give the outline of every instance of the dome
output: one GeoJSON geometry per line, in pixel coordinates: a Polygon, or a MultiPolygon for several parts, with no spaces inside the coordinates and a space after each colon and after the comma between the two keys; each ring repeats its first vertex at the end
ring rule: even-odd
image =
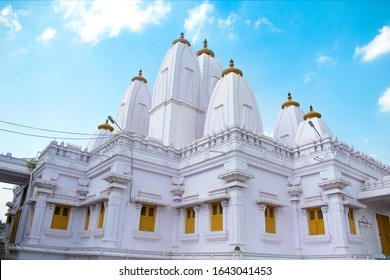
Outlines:
{"type": "Polygon", "coordinates": [[[299,108],[300,104],[297,102],[292,100],[292,95],[291,97],[290,91],[287,96],[287,101],[282,104],[281,109],[278,113],[274,127],[273,138],[279,142],[285,145],[289,146],[293,146],[296,133],[297,129],[299,125],[303,120],[304,112],[299,108]]]}
{"type": "Polygon", "coordinates": [[[147,84],[147,80],[142,76],[142,70],[140,70],[138,76],[132,78],[132,82],[125,92],[121,103],[117,113],[116,121],[121,129],[127,131],[137,133],[143,135],[147,135],[149,126],[149,112],[151,105],[151,93],[149,88],[147,84]]]}
{"type": "Polygon", "coordinates": [[[310,105],[310,111],[303,116],[303,121],[299,125],[297,129],[295,137],[294,144],[298,145],[302,145],[309,142],[323,138],[328,137],[332,137],[333,135],[326,123],[321,119],[321,114],[317,112],[313,111],[313,107],[310,105]]]}
{"type": "Polygon", "coordinates": [[[221,73],[223,69],[221,64],[218,60],[214,58],[214,52],[207,48],[207,41],[205,38],[203,49],[199,50],[197,54],[200,70],[201,79],[202,83],[201,98],[201,102],[200,107],[205,111],[206,111],[213,91],[217,83],[221,78],[221,73]]]}
{"type": "Polygon", "coordinates": [[[222,79],[217,84],[212,94],[206,117],[204,135],[211,135],[216,132],[223,130],[229,127],[237,125],[246,129],[262,134],[263,130],[260,116],[255,97],[248,83],[243,77],[242,71],[234,67],[234,63],[232,59],[230,62],[230,67],[222,72],[222,79]]]}
{"type": "Polygon", "coordinates": [[[179,39],[174,40],[172,46],[168,51],[161,66],[157,77],[153,95],[153,108],[170,98],[175,98],[179,100],[184,101],[192,105],[199,106],[200,104],[200,77],[198,60],[193,50],[190,46],[190,44],[184,37],[183,32],[179,39]]]}
{"type": "Polygon", "coordinates": [[[88,142],[87,150],[88,152],[92,152],[103,145],[104,144],[112,137],[114,129],[109,123],[108,125],[108,120],[105,121],[107,122],[98,126],[98,130],[91,139],[89,143],[88,142]]]}

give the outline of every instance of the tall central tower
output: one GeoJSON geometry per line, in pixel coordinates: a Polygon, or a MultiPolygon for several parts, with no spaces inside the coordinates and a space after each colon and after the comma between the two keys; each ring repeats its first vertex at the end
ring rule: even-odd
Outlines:
{"type": "Polygon", "coordinates": [[[203,133],[203,115],[205,111],[202,107],[202,103],[200,91],[200,70],[197,58],[189,42],[185,39],[182,33],[180,38],[173,41],[172,46],[168,51],[160,68],[153,93],[152,108],[150,112],[150,117],[149,136],[162,140],[164,145],[172,145],[177,148],[184,146],[201,137],[203,133]]]}

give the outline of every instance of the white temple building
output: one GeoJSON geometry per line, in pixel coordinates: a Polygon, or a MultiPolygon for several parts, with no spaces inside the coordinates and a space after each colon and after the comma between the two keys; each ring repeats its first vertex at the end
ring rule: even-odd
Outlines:
{"type": "Polygon", "coordinates": [[[196,52],[182,34],[170,47],[161,65],[152,94],[146,79],[140,74],[132,79],[119,106],[114,125],[103,123],[85,150],[77,146],[52,141],[40,155],[29,184],[16,186],[14,190],[14,201],[9,203],[7,245],[9,258],[18,259],[272,259],[385,258],[390,256],[390,167],[338,140],[319,113],[310,108],[307,113],[288,93],[287,100],[281,95],[281,108],[275,120],[273,137],[264,135],[258,103],[252,90],[242,71],[236,68],[232,60],[225,71],[205,42],[204,48],[196,52]]]}

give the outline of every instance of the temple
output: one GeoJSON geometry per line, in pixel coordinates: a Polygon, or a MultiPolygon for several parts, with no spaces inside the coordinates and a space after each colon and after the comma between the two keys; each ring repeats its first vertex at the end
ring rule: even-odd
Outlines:
{"type": "Polygon", "coordinates": [[[310,105],[303,109],[290,93],[280,98],[281,108],[276,118],[272,137],[264,135],[259,105],[267,106],[257,99],[244,75],[232,59],[225,70],[205,41],[202,49],[195,52],[182,33],[179,39],[174,40],[161,64],[152,93],[142,70],[132,79],[120,103],[116,117],[102,123],[86,148],[52,141],[40,155],[28,183],[14,186],[14,200],[8,203],[7,236],[8,257],[14,259],[278,259],[378,258],[383,259],[390,256],[390,167],[338,140],[326,123],[324,117],[310,105]]]}

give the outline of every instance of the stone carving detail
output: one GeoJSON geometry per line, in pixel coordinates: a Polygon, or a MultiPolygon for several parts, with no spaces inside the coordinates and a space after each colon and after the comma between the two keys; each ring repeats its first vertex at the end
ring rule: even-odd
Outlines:
{"type": "Polygon", "coordinates": [[[185,179],[184,177],[180,177],[172,176],[171,179],[172,184],[171,191],[171,192],[173,196],[173,200],[176,202],[181,202],[182,200],[183,195],[185,191],[184,185],[185,183],[185,179]]]}

